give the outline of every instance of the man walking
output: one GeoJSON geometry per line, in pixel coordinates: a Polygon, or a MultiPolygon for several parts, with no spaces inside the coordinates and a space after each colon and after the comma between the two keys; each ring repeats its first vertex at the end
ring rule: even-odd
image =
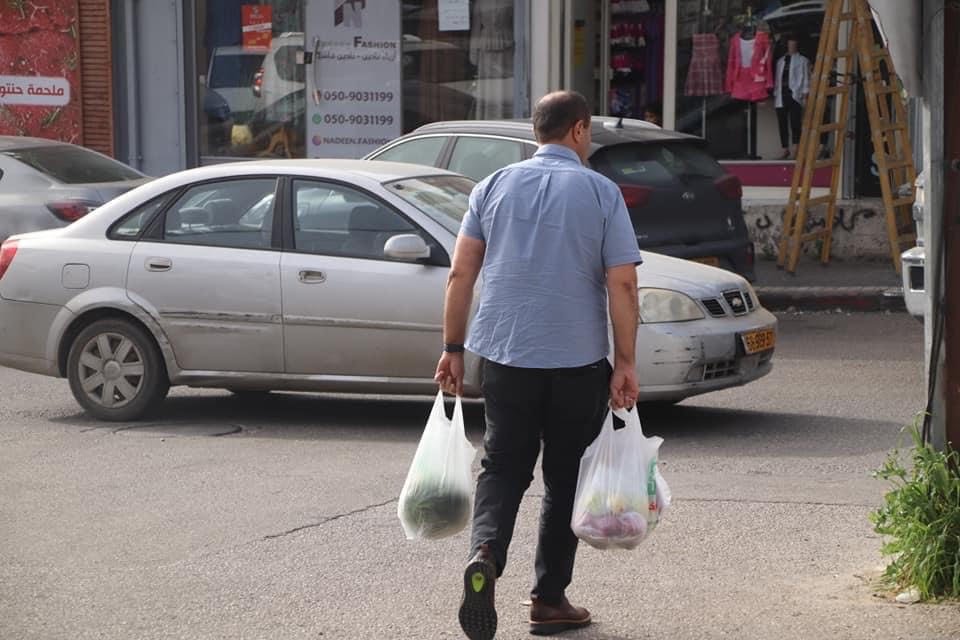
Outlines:
{"type": "Polygon", "coordinates": [[[447,393],[461,394],[464,374],[463,348],[485,358],[482,383],[487,415],[482,470],[477,482],[470,559],[464,574],[464,593],[458,619],[470,640],[486,640],[494,637],[497,621],[494,598],[494,581],[503,573],[521,499],[532,479],[542,440],[545,494],[542,504],[530,617],[530,633],[547,635],[590,624],[590,612],[570,604],[564,593],[572,578],[577,541],[570,526],[580,458],[600,430],[609,404],[617,408],[634,404],[638,391],[635,369],[635,349],[638,309],[635,265],[642,262],[633,229],[618,186],[585,166],[591,144],[591,118],[586,100],[576,92],[556,92],[543,97],[536,106],[532,122],[540,147],[533,158],[498,170],[475,187],[458,237],[447,285],[444,316],[444,349],[435,378],[447,393]],[[474,286],[482,271],[483,283],[478,311],[464,345],[474,286]],[[614,364],[612,373],[608,361],[608,307],[614,335],[614,364]]]}

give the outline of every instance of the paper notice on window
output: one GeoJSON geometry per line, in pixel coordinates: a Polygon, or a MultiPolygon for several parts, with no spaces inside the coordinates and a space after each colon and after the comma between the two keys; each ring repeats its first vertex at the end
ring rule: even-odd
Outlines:
{"type": "Polygon", "coordinates": [[[470,11],[469,0],[439,0],[438,4],[439,16],[439,31],[463,31],[470,30],[470,11]]]}

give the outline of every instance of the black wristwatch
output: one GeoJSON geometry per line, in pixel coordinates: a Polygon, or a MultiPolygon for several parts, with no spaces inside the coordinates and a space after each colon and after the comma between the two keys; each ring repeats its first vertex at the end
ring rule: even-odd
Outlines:
{"type": "Polygon", "coordinates": [[[443,349],[444,352],[451,353],[464,353],[465,349],[463,344],[445,343],[443,349]]]}

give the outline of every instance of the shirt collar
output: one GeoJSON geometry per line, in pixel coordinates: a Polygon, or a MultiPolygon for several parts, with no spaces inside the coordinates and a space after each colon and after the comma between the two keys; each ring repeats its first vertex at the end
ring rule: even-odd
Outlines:
{"type": "Polygon", "coordinates": [[[546,156],[552,156],[570,160],[582,165],[582,161],[575,151],[564,145],[556,144],[542,144],[534,154],[535,157],[546,156]]]}

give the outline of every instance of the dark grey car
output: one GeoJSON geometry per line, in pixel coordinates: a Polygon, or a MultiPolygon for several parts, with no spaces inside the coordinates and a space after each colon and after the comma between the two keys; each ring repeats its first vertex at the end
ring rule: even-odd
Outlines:
{"type": "MultiPolygon", "coordinates": [[[[626,201],[641,248],[677,257],[695,260],[737,272],[750,280],[754,279],[754,248],[745,225],[741,203],[742,187],[738,178],[726,172],[706,150],[706,142],[700,138],[659,128],[644,122],[615,118],[593,117],[590,165],[619,185],[626,201]]],[[[530,120],[437,122],[423,126],[369,154],[366,159],[410,162],[443,168],[480,180],[503,166],[532,156],[537,147],[530,120]]]]}
{"type": "Polygon", "coordinates": [[[91,210],[149,180],[147,176],[111,158],[80,146],[45,139],[13,136],[0,136],[0,241],[19,233],[64,226],[84,216],[91,210]]]}

